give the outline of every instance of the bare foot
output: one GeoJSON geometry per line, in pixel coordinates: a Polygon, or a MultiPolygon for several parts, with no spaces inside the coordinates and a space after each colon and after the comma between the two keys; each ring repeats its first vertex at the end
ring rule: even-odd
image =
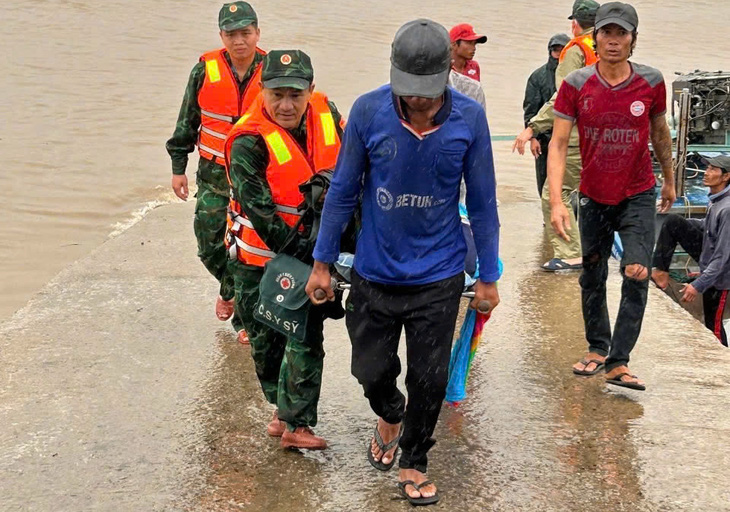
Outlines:
{"type": "MultiPolygon", "coordinates": [[[[400,431],[401,423],[393,424],[389,424],[379,417],[377,427],[384,444],[387,444],[397,437],[400,431]]],[[[374,436],[371,442],[371,450],[375,461],[385,464],[390,464],[394,457],[395,452],[397,449],[397,445],[390,449],[385,454],[380,450],[374,436]]]]}
{"type": "Polygon", "coordinates": [[[656,269],[652,269],[651,279],[660,289],[665,290],[669,284],[669,276],[668,272],[656,269]]]}
{"type": "Polygon", "coordinates": [[[582,360],[573,365],[573,370],[585,372],[591,372],[595,371],[598,365],[595,361],[605,362],[606,357],[595,353],[589,352],[584,356],[582,360]],[[582,361],[586,361],[585,365],[582,361]]]}
{"type": "MultiPolygon", "coordinates": [[[[405,486],[405,490],[411,498],[417,498],[421,497],[428,498],[435,496],[437,492],[437,488],[433,482],[419,489],[418,489],[410,485],[405,486]]],[[[423,473],[414,469],[400,469],[399,474],[399,481],[402,482],[407,480],[411,480],[417,485],[418,485],[428,480],[428,477],[423,473]]]]}

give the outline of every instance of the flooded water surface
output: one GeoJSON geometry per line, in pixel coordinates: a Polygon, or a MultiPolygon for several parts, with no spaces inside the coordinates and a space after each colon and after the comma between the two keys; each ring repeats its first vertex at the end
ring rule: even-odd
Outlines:
{"type": "MultiPolygon", "coordinates": [[[[0,42],[6,57],[0,85],[0,212],[0,319],[12,313],[65,265],[85,254],[138,217],[145,207],[174,200],[169,190],[170,166],[163,142],[171,135],[188,73],[202,52],[219,46],[217,19],[218,1],[159,2],[66,0],[30,2],[4,1],[0,42]]],[[[478,1],[438,2],[335,1],[253,2],[260,19],[262,48],[304,48],[314,59],[317,86],[347,112],[356,96],[387,81],[389,48],[394,32],[405,20],[426,16],[449,26],[467,20],[490,39],[477,50],[493,133],[514,135],[520,128],[522,94],[526,77],[547,58],[545,45],[552,33],[569,31],[569,0],[545,2],[478,1]]],[[[634,59],[659,67],[670,81],[672,72],[698,68],[714,70],[728,64],[727,54],[713,26],[730,15],[728,2],[688,0],[636,1],[641,20],[639,45],[634,59]]],[[[195,160],[193,156],[188,175],[193,177],[195,160]]],[[[192,229],[187,224],[170,229],[192,229]]]]}
{"type": "MultiPolygon", "coordinates": [[[[329,451],[311,454],[283,451],[264,432],[272,410],[263,400],[249,353],[212,314],[216,285],[195,258],[191,204],[160,209],[63,273],[29,309],[0,328],[0,510],[409,510],[396,496],[395,472],[383,474],[369,467],[364,453],[375,419],[349,369],[350,348],[343,321],[327,323],[325,373],[317,432],[331,442],[329,451]]],[[[575,379],[568,367],[585,351],[577,275],[553,276],[536,270],[544,250],[532,159],[511,154],[508,142],[495,142],[505,275],[499,287],[503,302],[487,326],[470,381],[469,398],[460,408],[443,410],[429,472],[443,492],[437,510],[629,510],[633,511],[730,510],[727,396],[730,388],[730,353],[717,347],[708,331],[662,294],[651,290],[642,339],[632,356],[632,367],[651,387],[645,394],[606,389],[599,379],[575,379]]],[[[217,1],[142,2],[138,1],[4,1],[0,42],[5,56],[0,91],[0,317],[8,317],[62,269],[127,228],[153,206],[174,201],[169,189],[170,163],[163,144],[171,135],[189,72],[202,52],[217,47],[217,1]]],[[[493,135],[515,134],[522,128],[522,101],[526,77],[547,59],[546,41],[556,32],[568,32],[571,1],[281,1],[253,2],[260,18],[262,48],[302,48],[313,57],[316,84],[346,113],[357,96],[388,81],[390,43],[397,28],[408,19],[427,16],[449,27],[466,20],[490,38],[477,52],[493,135]]],[[[675,71],[730,68],[724,37],[730,3],[722,1],[636,0],[640,21],[636,61],[660,68],[669,84],[675,71]]],[[[618,304],[619,284],[613,268],[608,297],[612,315],[618,304]]],[[[193,156],[187,172],[192,183],[197,157],[193,156]]]]}

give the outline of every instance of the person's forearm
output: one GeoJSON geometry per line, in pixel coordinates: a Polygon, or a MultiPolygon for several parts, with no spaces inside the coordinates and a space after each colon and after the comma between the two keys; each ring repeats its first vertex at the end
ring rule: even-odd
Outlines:
{"type": "Polygon", "coordinates": [[[184,176],[188,161],[188,154],[194,151],[201,122],[200,108],[197,97],[204,79],[204,67],[200,64],[194,67],[190,75],[186,88],[173,135],[166,143],[166,149],[171,158],[172,166],[172,174],[184,176]]]}
{"type": "Polygon", "coordinates": [[[662,115],[661,121],[652,122],[651,138],[654,154],[661,167],[664,179],[664,183],[674,184],[674,175],[672,163],[672,148],[671,133],[662,115]]]}
{"type": "Polygon", "coordinates": [[[554,94],[540,109],[536,115],[529,120],[528,126],[532,128],[534,136],[551,130],[555,118],[553,110],[554,104],[557,94],[554,94]]]}
{"type": "Polygon", "coordinates": [[[562,204],[562,190],[566,165],[568,146],[568,139],[562,137],[558,138],[554,136],[549,145],[547,164],[547,176],[551,206],[557,204],[562,204]]]}

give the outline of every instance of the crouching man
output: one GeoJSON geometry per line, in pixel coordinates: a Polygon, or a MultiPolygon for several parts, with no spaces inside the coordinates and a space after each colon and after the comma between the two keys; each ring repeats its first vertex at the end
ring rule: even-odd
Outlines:
{"type": "Polygon", "coordinates": [[[727,333],[723,324],[723,316],[730,287],[730,155],[706,159],[708,165],[703,180],[705,185],[710,188],[710,203],[706,218],[702,219],[688,219],[676,214],[669,215],[663,225],[655,247],[652,278],[662,290],[668,286],[668,271],[677,242],[681,245],[688,254],[700,264],[700,277],[683,289],[683,301],[694,301],[699,293],[703,294],[703,306],[706,326],[711,330],[724,346],[728,346],[727,333]]]}

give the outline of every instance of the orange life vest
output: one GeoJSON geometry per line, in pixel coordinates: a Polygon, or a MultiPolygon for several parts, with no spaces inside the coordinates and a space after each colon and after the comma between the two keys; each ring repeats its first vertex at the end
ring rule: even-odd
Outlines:
{"type": "MultiPolygon", "coordinates": [[[[294,226],[301,216],[297,207],[305,200],[298,186],[309,180],[315,173],[334,168],[341,144],[325,94],[313,92],[306,114],[307,132],[307,147],[305,152],[288,131],[272,121],[265,109],[262,94],[258,97],[250,108],[232,129],[225,142],[226,171],[230,184],[230,156],[232,144],[237,137],[243,135],[257,135],[263,137],[269,154],[269,164],[266,170],[266,178],[271,190],[277,213],[288,226],[294,226]]],[[[276,255],[261,239],[235,199],[232,190],[229,208],[226,243],[232,258],[234,253],[240,262],[248,265],[262,266],[276,255]]]]}
{"type": "Polygon", "coordinates": [[[567,50],[573,46],[579,46],[583,53],[585,58],[585,66],[589,66],[596,63],[598,59],[593,46],[594,41],[591,33],[580,35],[572,39],[563,49],[558,62],[563,62],[567,50]]]}
{"type": "MultiPolygon", "coordinates": [[[[239,118],[251,105],[261,89],[261,62],[256,68],[250,78],[244,91],[239,91],[239,84],[224,54],[225,48],[205,53],[200,57],[200,61],[205,62],[205,80],[198,94],[198,101],[201,111],[201,124],[198,141],[198,147],[200,156],[208,160],[214,160],[221,165],[225,165],[224,152],[224,143],[228,133],[239,118]]],[[[264,51],[257,48],[257,53],[265,55],[264,51]]]]}

